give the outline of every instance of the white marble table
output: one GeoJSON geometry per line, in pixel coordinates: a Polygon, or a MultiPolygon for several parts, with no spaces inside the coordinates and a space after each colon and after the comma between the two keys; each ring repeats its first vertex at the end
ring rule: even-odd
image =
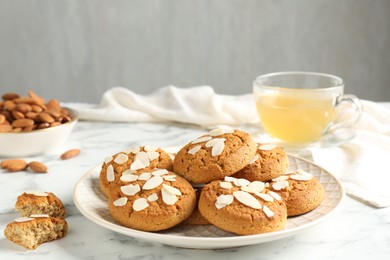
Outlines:
{"type": "Polygon", "coordinates": [[[1,231],[0,238],[0,259],[187,259],[342,259],[390,259],[390,208],[377,209],[363,204],[347,196],[336,213],[324,222],[296,235],[276,241],[250,246],[217,250],[195,250],[178,248],[139,240],[110,231],[90,221],[77,210],[72,199],[73,188],[78,179],[87,171],[98,164],[107,156],[133,145],[153,144],[163,147],[182,145],[207,131],[191,125],[171,124],[135,124],[119,123],[79,122],[67,143],[60,149],[81,148],[81,156],[65,161],[58,160],[58,155],[61,151],[56,154],[25,158],[29,160],[37,160],[45,162],[49,168],[49,174],[36,174],[24,172],[8,173],[0,170],[0,230],[3,231],[8,223],[18,216],[14,209],[16,197],[26,190],[40,190],[53,192],[63,201],[67,210],[67,219],[69,226],[69,234],[61,240],[43,244],[34,251],[29,251],[8,241],[1,231]]]}

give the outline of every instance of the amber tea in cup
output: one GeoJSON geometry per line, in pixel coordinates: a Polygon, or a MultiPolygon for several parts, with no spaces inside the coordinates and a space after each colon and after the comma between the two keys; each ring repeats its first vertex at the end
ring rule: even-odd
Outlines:
{"type": "Polygon", "coordinates": [[[359,99],[352,95],[344,95],[344,84],[342,79],[336,76],[322,73],[306,72],[280,72],[260,76],[254,81],[253,92],[259,116],[262,124],[267,134],[287,144],[305,144],[317,142],[326,134],[333,132],[337,129],[350,127],[357,122],[361,114],[361,105],[359,99]],[[337,121],[338,113],[338,106],[343,102],[347,102],[351,103],[354,110],[353,116],[346,121],[342,122],[337,121]]]}

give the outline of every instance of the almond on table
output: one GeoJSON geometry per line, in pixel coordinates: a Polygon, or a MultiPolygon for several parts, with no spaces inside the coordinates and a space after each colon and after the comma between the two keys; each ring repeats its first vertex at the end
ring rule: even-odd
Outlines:
{"type": "Polygon", "coordinates": [[[66,160],[74,157],[80,154],[80,149],[72,149],[70,150],[69,150],[63,153],[60,157],[62,160],[66,160]]]}
{"type": "Polygon", "coordinates": [[[40,162],[36,161],[31,161],[33,162],[28,163],[28,168],[30,168],[33,172],[38,173],[47,173],[48,169],[46,165],[40,162]]]}

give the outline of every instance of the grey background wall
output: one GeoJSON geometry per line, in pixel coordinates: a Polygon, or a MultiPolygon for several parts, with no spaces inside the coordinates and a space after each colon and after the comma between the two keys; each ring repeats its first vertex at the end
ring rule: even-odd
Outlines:
{"type": "Polygon", "coordinates": [[[55,97],[65,101],[99,102],[101,95],[110,87],[123,86],[142,94],[150,93],[160,87],[171,84],[181,87],[188,87],[196,85],[212,85],[218,93],[231,94],[250,93],[253,78],[260,74],[285,70],[302,70],[319,71],[339,75],[346,80],[346,92],[355,94],[362,98],[379,101],[390,101],[390,0],[280,0],[271,1],[261,0],[197,0],[193,1],[177,0],[125,0],[115,1],[93,0],[0,0],[0,92],[12,91],[22,93],[32,89],[47,98],[55,97]]]}

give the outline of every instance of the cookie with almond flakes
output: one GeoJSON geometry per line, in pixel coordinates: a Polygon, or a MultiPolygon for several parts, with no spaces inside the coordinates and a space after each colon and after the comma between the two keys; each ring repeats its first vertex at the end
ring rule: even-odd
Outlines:
{"type": "Polygon", "coordinates": [[[185,145],[176,155],[173,164],[173,168],[174,172],[182,176],[191,182],[196,184],[205,183],[224,178],[233,174],[245,167],[254,156],[256,152],[257,145],[249,133],[243,131],[230,129],[217,128],[185,145]]]}
{"type": "Polygon", "coordinates": [[[101,168],[99,180],[102,193],[107,196],[110,185],[118,183],[123,185],[128,182],[130,174],[136,172],[141,172],[151,170],[156,168],[172,170],[172,160],[169,154],[164,151],[163,149],[151,146],[143,146],[139,147],[134,147],[127,149],[112,156],[107,157],[104,161],[101,168]]]}
{"type": "Polygon", "coordinates": [[[157,231],[164,230],[177,225],[185,220],[190,216],[196,205],[196,195],[195,191],[189,182],[183,178],[175,174],[164,169],[157,169],[149,172],[139,173],[134,173],[134,180],[125,185],[118,183],[111,185],[108,194],[108,208],[114,220],[123,226],[144,231],[157,231]]]}
{"type": "Polygon", "coordinates": [[[287,218],[287,210],[284,202],[278,194],[269,190],[264,182],[257,181],[251,182],[245,179],[239,179],[232,177],[225,177],[224,180],[214,181],[204,186],[201,193],[198,206],[201,214],[214,225],[224,230],[240,235],[247,235],[258,234],[276,231],[284,229],[287,218]]]}
{"type": "Polygon", "coordinates": [[[248,165],[238,172],[233,175],[233,177],[240,178],[244,178],[254,182],[256,180],[265,182],[277,177],[283,174],[287,170],[289,162],[287,154],[283,148],[279,146],[272,144],[258,144],[256,153],[255,155],[248,164],[248,165]]]}
{"type": "Polygon", "coordinates": [[[321,183],[311,174],[302,170],[298,170],[294,172],[288,172],[283,175],[273,179],[270,183],[270,189],[278,193],[283,199],[286,203],[287,211],[289,217],[300,215],[308,212],[318,207],[324,199],[325,195],[324,189],[321,183]]]}

